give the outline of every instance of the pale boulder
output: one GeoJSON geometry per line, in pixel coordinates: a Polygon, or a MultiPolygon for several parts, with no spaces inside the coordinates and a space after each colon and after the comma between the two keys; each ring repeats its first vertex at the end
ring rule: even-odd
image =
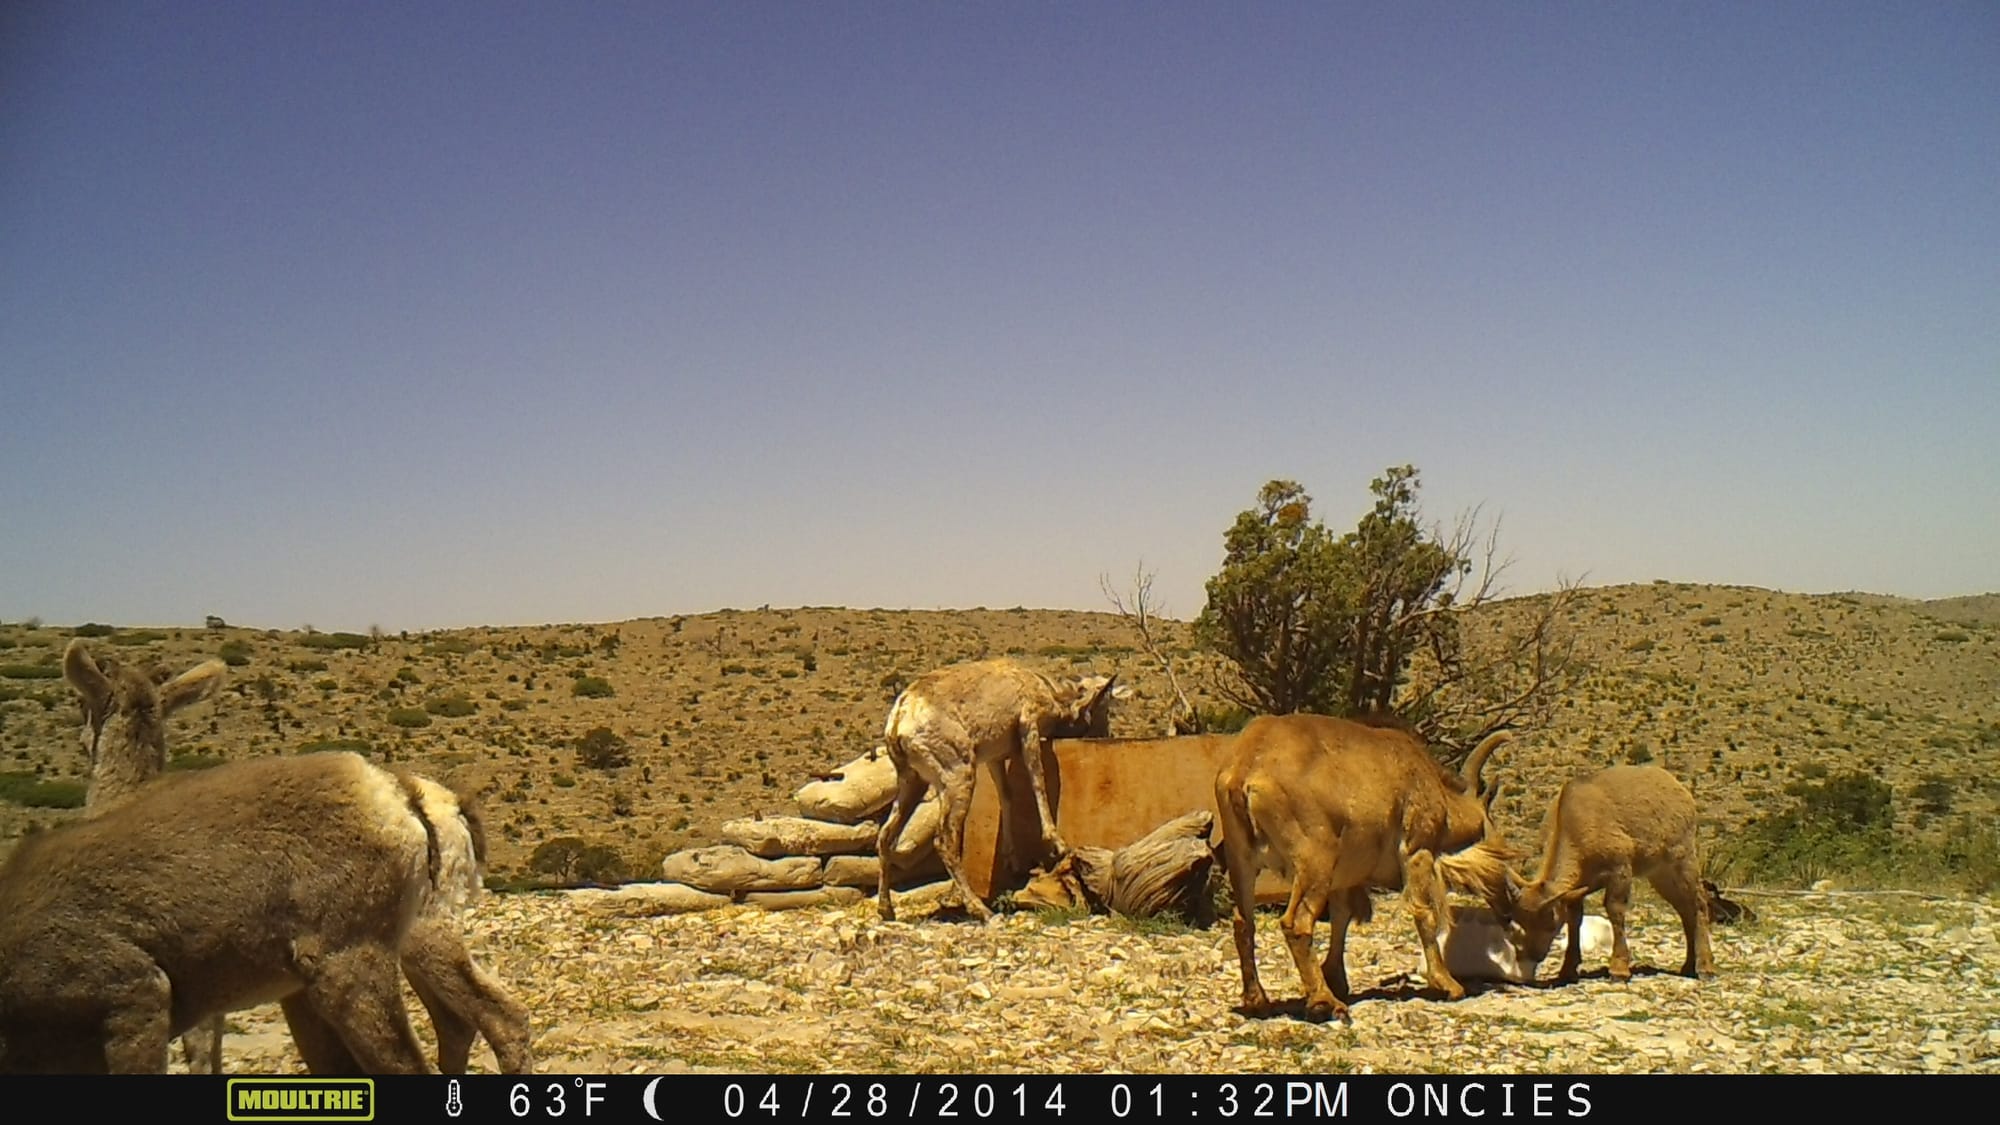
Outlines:
{"type": "Polygon", "coordinates": [[[730,895],[712,893],[679,883],[631,883],[612,889],[579,889],[565,892],[571,903],[580,911],[611,917],[645,917],[697,912],[729,905],[734,901],[730,895]]]}
{"type": "Polygon", "coordinates": [[[743,903],[772,911],[820,907],[842,907],[861,901],[867,897],[866,891],[850,887],[822,887],[817,889],[783,892],[764,892],[745,894],[743,903]]]}
{"type": "Polygon", "coordinates": [[[848,855],[873,852],[878,830],[872,823],[851,824],[836,823],[799,817],[764,817],[732,820],[721,825],[720,836],[725,843],[736,845],[760,857],[848,855]]]}
{"type": "Polygon", "coordinates": [[[799,890],[817,887],[821,884],[822,863],[817,857],[797,856],[776,860],[759,857],[736,845],[718,845],[686,850],[668,855],[663,862],[661,874],[664,881],[681,883],[703,890],[720,893],[799,890]]]}
{"type": "Polygon", "coordinates": [[[833,780],[814,780],[799,789],[794,798],[801,813],[810,818],[844,824],[855,824],[875,817],[887,810],[896,793],[896,774],[894,766],[885,750],[879,746],[868,753],[854,759],[833,772],[833,780]]]}

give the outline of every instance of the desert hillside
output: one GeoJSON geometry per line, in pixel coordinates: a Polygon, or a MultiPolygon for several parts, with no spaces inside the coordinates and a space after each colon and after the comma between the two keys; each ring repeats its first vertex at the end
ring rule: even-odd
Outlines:
{"type": "MultiPolygon", "coordinates": [[[[875,745],[892,696],[914,674],[958,660],[1010,653],[1053,671],[1115,672],[1137,690],[1113,721],[1115,735],[1158,734],[1169,712],[1167,680],[1117,613],[1009,609],[945,611],[763,608],[611,623],[501,627],[381,635],[178,625],[31,622],[0,625],[0,848],[29,827],[70,819],[87,767],[77,739],[78,708],[58,669],[61,649],[79,631],[105,652],[179,668],[219,655],[231,665],[223,692],[170,720],[169,741],[179,769],[245,756],[341,747],[408,764],[485,794],[497,876],[524,876],[537,846],[566,835],[616,850],[635,877],[651,875],[666,852],[713,842],[720,822],[755,812],[788,813],[800,784],[875,745]]],[[[1507,786],[1494,811],[1530,833],[1557,784],[1583,768],[1615,761],[1658,761],[1694,787],[1713,839],[1786,802],[1786,784],[1859,767],[1892,786],[1899,827],[1918,835],[2000,811],[2000,594],[1925,603],[1864,594],[1798,595],[1753,588],[1658,583],[1587,589],[1570,616],[1589,669],[1551,727],[1515,741],[1497,767],[1507,786]]],[[[1165,622],[1176,661],[1202,706],[1221,704],[1206,686],[1213,663],[1190,647],[1185,623],[1165,622]]],[[[1520,614],[1526,599],[1481,611],[1520,614]]]]}

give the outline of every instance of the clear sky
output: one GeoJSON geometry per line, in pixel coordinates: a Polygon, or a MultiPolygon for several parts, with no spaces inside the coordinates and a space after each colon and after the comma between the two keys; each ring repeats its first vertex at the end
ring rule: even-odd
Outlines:
{"type": "Polygon", "coordinates": [[[0,619],[363,629],[594,621],[761,606],[1109,608],[1097,582],[1146,566],[1170,615],[1193,617],[1231,521],[1272,477],[1301,481],[1330,526],[1351,528],[1385,466],[1416,464],[1427,517],[1498,516],[1510,591],[1666,579],[1936,597],[2000,590],[2000,5],[1981,3],[1191,4],[12,2],[0,9],[0,619]]]}

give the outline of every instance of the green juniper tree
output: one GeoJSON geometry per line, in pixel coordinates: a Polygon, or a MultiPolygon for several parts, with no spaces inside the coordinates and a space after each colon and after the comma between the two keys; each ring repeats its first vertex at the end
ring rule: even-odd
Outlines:
{"type": "Polygon", "coordinates": [[[1219,694],[1249,711],[1273,714],[1305,712],[1342,716],[1393,712],[1435,744],[1461,754],[1486,733],[1503,726],[1539,725],[1571,672],[1569,639],[1561,624],[1576,587],[1566,582],[1553,594],[1527,600],[1526,612],[1474,622],[1468,613],[1492,602],[1500,568],[1492,564],[1497,531],[1489,535],[1475,576],[1474,516],[1462,518],[1450,536],[1424,528],[1419,518],[1417,469],[1392,467],[1370,484],[1376,503],[1352,531],[1338,537],[1311,514],[1311,498],[1295,480],[1270,480],[1225,533],[1225,563],[1207,584],[1207,603],[1194,624],[1198,644],[1225,658],[1236,674],[1216,687],[1219,694]]]}

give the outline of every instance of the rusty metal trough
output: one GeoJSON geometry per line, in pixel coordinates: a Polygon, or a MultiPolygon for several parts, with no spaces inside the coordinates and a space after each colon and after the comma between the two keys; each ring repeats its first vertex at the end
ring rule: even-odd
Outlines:
{"type": "MultiPolygon", "coordinates": [[[[1214,784],[1234,736],[1209,734],[1158,738],[1057,739],[1042,748],[1045,783],[1060,833],[1071,847],[1098,847],[1115,850],[1142,838],[1167,821],[1199,809],[1215,813],[1214,784]]],[[[974,891],[990,902],[996,894],[1026,885],[1032,857],[1003,871],[996,852],[1000,817],[995,792],[984,770],[977,775],[965,831],[965,868],[974,891]]],[[[1010,761],[1008,768],[1013,839],[1031,843],[1036,839],[1035,804],[1025,769],[1010,761]]],[[[1281,877],[1268,871],[1260,876],[1256,894],[1260,902],[1283,902],[1289,888],[1281,877]]],[[[1221,820],[1218,814],[1210,843],[1220,842],[1221,820]]]]}

